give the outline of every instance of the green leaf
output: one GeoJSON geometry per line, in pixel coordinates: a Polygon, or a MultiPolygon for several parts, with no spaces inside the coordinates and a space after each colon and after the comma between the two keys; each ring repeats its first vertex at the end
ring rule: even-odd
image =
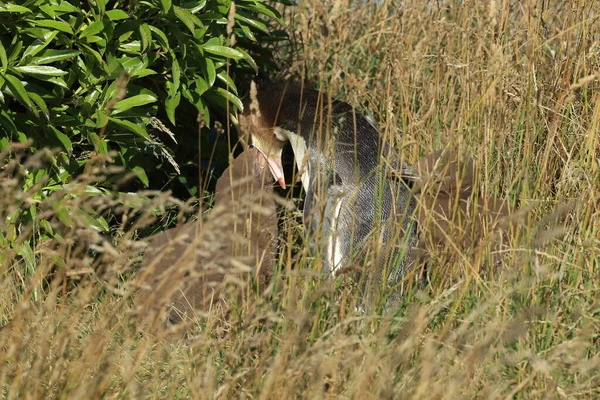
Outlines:
{"type": "Polygon", "coordinates": [[[206,80],[199,76],[196,76],[195,81],[196,86],[195,91],[200,96],[206,92],[210,87],[206,81],[206,80]]]}
{"type": "Polygon", "coordinates": [[[137,176],[144,185],[146,187],[150,186],[149,185],[149,180],[147,175],[144,169],[140,166],[136,166],[132,168],[132,170],[137,176]]]}
{"type": "Polygon", "coordinates": [[[54,127],[55,126],[50,126],[50,128],[53,132],[57,139],[62,143],[63,147],[67,152],[70,155],[72,152],[72,143],[68,136],[54,127]]]}
{"type": "Polygon", "coordinates": [[[21,103],[29,108],[33,112],[36,117],[39,117],[39,114],[37,110],[34,106],[25,88],[20,80],[14,76],[7,74],[2,75],[6,80],[7,85],[12,93],[21,103]]]}
{"type": "Polygon", "coordinates": [[[96,132],[89,132],[89,138],[92,143],[93,143],[95,151],[100,154],[106,154],[108,153],[108,149],[107,144],[105,140],[100,138],[96,132]]]}
{"type": "Polygon", "coordinates": [[[108,124],[109,118],[105,110],[103,109],[99,109],[101,110],[97,110],[96,117],[96,128],[101,129],[108,124]]]}
{"type": "Polygon", "coordinates": [[[246,24],[267,34],[269,33],[266,24],[259,20],[253,18],[247,14],[242,12],[236,12],[235,17],[236,20],[246,23],[246,24]]]}
{"type": "Polygon", "coordinates": [[[30,56],[34,56],[43,49],[55,38],[59,31],[50,31],[44,36],[43,40],[37,39],[25,50],[21,58],[21,62],[30,56]]]}
{"type": "Polygon", "coordinates": [[[111,117],[109,117],[110,122],[114,123],[144,138],[149,140],[150,138],[144,126],[141,126],[128,120],[111,117]]]}
{"type": "Polygon", "coordinates": [[[63,21],[47,20],[32,20],[30,22],[37,26],[45,27],[47,28],[56,29],[62,32],[70,34],[74,34],[71,27],[68,23],[63,21]]]}
{"type": "Polygon", "coordinates": [[[243,54],[243,58],[257,73],[258,71],[258,66],[252,57],[245,51],[240,49],[239,51],[243,54]]]}
{"type": "Polygon", "coordinates": [[[131,41],[127,43],[124,43],[119,46],[119,50],[130,54],[139,54],[139,51],[141,47],[141,42],[138,40],[134,40],[136,41],[131,41]]]}
{"type": "Polygon", "coordinates": [[[53,19],[57,18],[56,17],[56,15],[51,5],[45,4],[46,5],[41,5],[39,6],[40,10],[46,14],[49,17],[53,19]]]}
{"type": "Polygon", "coordinates": [[[172,3],[171,0],[160,0],[163,12],[166,13],[167,13],[170,11],[172,3]]]}
{"type": "Polygon", "coordinates": [[[131,77],[140,78],[142,78],[148,76],[157,74],[157,72],[151,69],[148,69],[144,68],[135,71],[130,74],[131,77]]]}
{"type": "Polygon", "coordinates": [[[105,231],[109,228],[105,221],[101,216],[97,219],[91,215],[84,211],[79,209],[77,212],[78,217],[79,217],[85,221],[84,223],[85,225],[96,229],[100,231],[105,231]]]}
{"type": "Polygon", "coordinates": [[[4,47],[2,43],[2,41],[0,41],[0,67],[2,67],[2,70],[5,71],[8,66],[8,61],[5,48],[4,47]]]}
{"type": "Polygon", "coordinates": [[[172,93],[178,91],[180,86],[180,79],[181,73],[180,69],[179,64],[176,58],[173,58],[172,62],[172,66],[173,86],[173,92],[170,93],[172,93]]]}
{"type": "Polygon", "coordinates": [[[201,26],[202,24],[191,12],[187,10],[177,6],[173,6],[173,10],[176,16],[188,29],[195,36],[195,25],[201,26]]]}
{"type": "Polygon", "coordinates": [[[57,68],[50,66],[29,65],[27,66],[22,66],[14,67],[14,69],[20,72],[25,74],[36,75],[55,76],[59,76],[66,75],[67,72],[57,68]]]}
{"type": "Polygon", "coordinates": [[[52,50],[48,49],[50,50],[46,50],[38,57],[33,58],[30,62],[30,64],[37,64],[35,65],[44,64],[48,64],[60,61],[72,59],[78,56],[82,52],[75,50],[52,50]]]}
{"type": "Polygon", "coordinates": [[[8,63],[10,64],[14,62],[19,56],[21,52],[23,46],[23,42],[20,40],[15,43],[11,44],[11,45],[8,50],[8,63]]]}
{"type": "Polygon", "coordinates": [[[14,123],[14,120],[8,115],[4,109],[0,109],[0,125],[8,132],[18,132],[18,129],[14,123]]]}
{"type": "Polygon", "coordinates": [[[157,98],[156,96],[148,94],[140,94],[125,99],[117,102],[113,108],[113,113],[118,113],[132,108],[137,107],[156,102],[157,98]]]}
{"type": "Polygon", "coordinates": [[[30,13],[32,12],[29,8],[21,6],[8,3],[8,4],[4,3],[0,5],[0,12],[19,13],[30,13]]]}
{"type": "Polygon", "coordinates": [[[239,111],[243,111],[243,105],[240,99],[234,94],[222,88],[214,87],[210,90],[210,91],[206,93],[207,95],[212,94],[216,95],[219,97],[221,97],[226,100],[233,104],[239,111]]]}
{"type": "Polygon", "coordinates": [[[50,114],[47,106],[45,102],[41,96],[36,93],[32,92],[28,93],[33,102],[38,106],[43,113],[46,119],[49,120],[50,118],[50,114]]]}
{"type": "Polygon", "coordinates": [[[195,14],[200,11],[204,8],[207,2],[207,0],[196,0],[194,1],[180,4],[185,8],[187,9],[193,14],[195,14]]]}
{"type": "Polygon", "coordinates": [[[67,1],[61,1],[57,3],[58,2],[54,1],[52,2],[54,11],[58,13],[77,13],[81,12],[81,9],[79,9],[67,1]]]}
{"type": "Polygon", "coordinates": [[[140,40],[141,46],[141,52],[146,52],[149,48],[150,44],[152,41],[152,35],[150,30],[147,24],[141,24],[139,27],[140,40]]]}
{"type": "Polygon", "coordinates": [[[212,87],[214,84],[216,77],[216,70],[214,62],[209,58],[205,58],[203,64],[202,62],[201,67],[204,73],[208,87],[212,87]]]}
{"type": "Polygon", "coordinates": [[[262,14],[276,20],[281,23],[283,22],[281,14],[274,8],[264,3],[254,3],[256,4],[248,3],[243,3],[237,4],[236,2],[236,9],[242,9],[253,11],[257,13],[262,14]]]}
{"type": "Polygon", "coordinates": [[[62,205],[57,202],[55,204],[55,214],[59,221],[68,227],[73,227],[73,221],[71,215],[71,210],[67,207],[62,207],[62,205]],[[59,206],[60,208],[56,207],[59,206]]]}
{"type": "Polygon", "coordinates": [[[195,34],[196,38],[198,41],[198,43],[202,43],[203,40],[205,35],[209,29],[211,27],[207,25],[204,25],[196,29],[195,30],[195,34]]]}
{"type": "Polygon", "coordinates": [[[26,134],[21,131],[17,131],[17,138],[20,143],[26,143],[28,140],[29,139],[26,134]]]}
{"type": "Polygon", "coordinates": [[[84,54],[86,53],[90,54],[98,61],[99,65],[104,66],[106,64],[102,56],[98,52],[88,45],[84,43],[78,43],[79,46],[85,50],[84,54]]]}
{"type": "Polygon", "coordinates": [[[109,232],[110,229],[108,224],[104,217],[101,216],[96,218],[96,226],[105,232],[109,232]]]}
{"type": "Polygon", "coordinates": [[[175,111],[180,102],[181,98],[181,92],[177,92],[172,96],[168,96],[165,101],[165,109],[169,120],[173,125],[177,124],[174,122],[176,121],[175,116],[175,111]]]}
{"type": "Polygon", "coordinates": [[[54,77],[49,77],[51,78],[43,79],[46,81],[56,85],[65,89],[69,89],[68,85],[66,83],[62,78],[54,77]]]}
{"type": "Polygon", "coordinates": [[[93,22],[83,29],[83,30],[79,37],[83,39],[84,38],[92,36],[97,34],[101,32],[105,29],[104,23],[102,20],[98,20],[93,22]]]}
{"type": "Polygon", "coordinates": [[[206,52],[220,56],[233,59],[238,60],[244,57],[243,53],[235,49],[229,47],[217,45],[209,45],[202,47],[206,52]]]}
{"type": "MultiPolygon", "coordinates": [[[[214,37],[209,39],[202,45],[204,46],[211,45],[221,45],[222,43],[221,38],[219,37],[214,37]]],[[[202,47],[202,46],[199,46],[200,50],[202,47]]]]}
{"type": "Polygon", "coordinates": [[[228,23],[228,20],[220,13],[210,12],[206,12],[198,16],[198,19],[204,21],[209,21],[213,22],[217,24],[222,24],[224,25],[228,23]]]}
{"type": "Polygon", "coordinates": [[[29,273],[33,274],[35,267],[35,257],[32,249],[30,245],[29,241],[24,241],[20,246],[17,253],[22,257],[29,273]]]}
{"type": "Polygon", "coordinates": [[[106,4],[106,0],[95,0],[95,2],[98,8],[98,14],[102,15],[103,14],[105,13],[106,4]]]}
{"type": "Polygon", "coordinates": [[[150,30],[156,37],[163,50],[168,51],[170,47],[169,46],[169,42],[164,32],[158,28],[155,27],[151,25],[148,26],[150,30]]]}
{"type": "Polygon", "coordinates": [[[93,36],[88,36],[85,38],[87,43],[98,43],[97,48],[101,48],[101,49],[106,47],[106,40],[100,36],[92,35],[93,36]]]}
{"type": "Polygon", "coordinates": [[[110,10],[106,11],[105,15],[112,21],[122,20],[130,18],[128,14],[124,11],[119,9],[112,9],[114,10],[110,10]]]}
{"type": "Polygon", "coordinates": [[[82,195],[97,196],[101,196],[107,194],[99,188],[95,187],[91,185],[86,185],[82,187],[79,183],[70,184],[72,183],[63,186],[64,189],[69,192],[73,193],[77,193],[77,195],[82,195]]]}
{"type": "Polygon", "coordinates": [[[234,91],[232,92],[237,93],[237,89],[235,84],[231,78],[225,71],[220,71],[217,75],[218,78],[228,86],[229,90],[234,91]]]}
{"type": "Polygon", "coordinates": [[[134,72],[147,66],[147,60],[142,56],[135,56],[133,57],[123,56],[117,60],[115,58],[114,62],[116,62],[130,74],[134,73],[134,72]]]}
{"type": "Polygon", "coordinates": [[[98,87],[95,87],[90,89],[88,93],[85,97],[85,101],[90,104],[95,104],[98,100],[102,94],[102,90],[98,87]]]}
{"type": "Polygon", "coordinates": [[[246,25],[242,25],[241,28],[247,38],[254,42],[257,42],[257,40],[254,34],[250,28],[246,25]]]}
{"type": "MultiPolygon", "coordinates": [[[[34,204],[32,204],[29,208],[29,212],[34,220],[37,218],[37,206],[34,204]]],[[[40,179],[36,179],[36,183],[40,181],[43,176],[47,175],[46,174],[46,171],[44,171],[40,170],[38,176],[40,179]]]]}

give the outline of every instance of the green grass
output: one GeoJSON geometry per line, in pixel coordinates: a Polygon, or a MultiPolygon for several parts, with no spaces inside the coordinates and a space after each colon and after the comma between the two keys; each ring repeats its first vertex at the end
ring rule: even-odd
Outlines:
{"type": "MultiPolygon", "coordinates": [[[[349,275],[334,281],[319,277],[319,263],[295,247],[302,230],[290,219],[284,225],[279,270],[270,289],[254,301],[238,305],[225,319],[217,313],[202,320],[187,343],[175,343],[141,329],[135,316],[141,313],[134,273],[140,248],[135,232],[154,223],[153,209],[171,201],[165,194],[138,199],[132,208],[103,197],[74,198],[60,193],[38,205],[38,219],[46,219],[61,232],[65,242],[32,247],[32,258],[3,249],[0,280],[0,389],[3,398],[338,398],[451,399],[570,398],[591,399],[600,397],[600,89],[600,20],[600,3],[585,1],[452,1],[406,2],[401,7],[390,1],[372,2],[306,0],[286,15],[295,46],[281,50],[281,59],[293,59],[286,72],[318,83],[322,88],[375,115],[383,134],[395,148],[399,160],[414,162],[422,155],[451,143],[474,158],[478,166],[476,180],[479,192],[504,198],[520,208],[533,207],[523,222],[528,228],[514,234],[498,268],[489,272],[469,255],[437,254],[425,284],[412,286],[394,311],[356,313],[357,295],[349,275]],[[107,217],[117,209],[121,229],[110,239],[91,228],[87,219],[71,213],[69,223],[58,213],[66,207],[92,209],[107,217]],[[544,217],[559,206],[570,206],[558,217],[558,230],[540,234],[546,243],[534,246],[538,224],[545,228],[544,217]]],[[[0,219],[5,236],[14,231],[15,240],[29,240],[30,226],[12,226],[7,218],[28,194],[20,192],[20,174],[6,170],[1,174],[0,219]]]]}

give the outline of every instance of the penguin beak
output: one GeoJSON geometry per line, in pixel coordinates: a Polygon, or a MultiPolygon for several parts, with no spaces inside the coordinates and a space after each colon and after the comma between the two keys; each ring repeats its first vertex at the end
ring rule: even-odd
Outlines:
{"type": "Polygon", "coordinates": [[[266,151],[262,149],[260,145],[255,143],[251,146],[257,150],[259,154],[257,160],[258,165],[261,170],[268,166],[272,175],[277,183],[284,189],[286,188],[282,164],[282,153],[283,147],[276,146],[271,146],[270,151],[266,151]]]}
{"type": "Polygon", "coordinates": [[[257,162],[258,166],[262,171],[267,165],[271,173],[277,183],[284,189],[286,188],[282,164],[282,153],[285,142],[278,139],[275,135],[272,128],[265,124],[263,120],[258,116],[241,115],[238,119],[240,132],[248,134],[249,133],[252,140],[252,146],[258,151],[257,162]]]}

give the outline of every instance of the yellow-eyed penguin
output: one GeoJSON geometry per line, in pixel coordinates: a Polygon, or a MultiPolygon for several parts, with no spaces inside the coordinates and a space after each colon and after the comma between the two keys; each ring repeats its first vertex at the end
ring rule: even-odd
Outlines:
{"type": "Polygon", "coordinates": [[[364,264],[366,248],[380,250],[373,257],[380,278],[392,286],[399,282],[410,263],[410,249],[414,239],[414,225],[411,217],[416,204],[409,188],[395,183],[384,175],[385,170],[380,159],[383,147],[378,130],[369,119],[345,102],[332,99],[321,92],[300,87],[290,82],[278,86],[272,84],[252,91],[245,113],[239,117],[240,132],[251,134],[253,146],[263,155],[275,180],[285,187],[281,156],[284,145],[289,142],[292,146],[306,197],[304,207],[304,223],[323,260],[325,274],[335,273],[343,264],[352,261],[364,264]],[[377,246],[367,246],[372,239],[377,246]]]}

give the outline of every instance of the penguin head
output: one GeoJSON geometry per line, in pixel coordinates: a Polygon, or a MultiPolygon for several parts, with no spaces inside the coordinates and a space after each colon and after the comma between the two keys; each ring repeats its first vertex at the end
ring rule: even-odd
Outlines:
{"type": "Polygon", "coordinates": [[[259,112],[250,112],[249,116],[246,114],[239,116],[239,126],[241,134],[249,134],[251,139],[251,146],[257,150],[257,162],[258,166],[261,170],[268,166],[271,173],[276,181],[282,188],[286,189],[282,163],[282,154],[284,146],[286,142],[277,138],[274,132],[274,128],[265,123],[259,112]]]}
{"type": "Polygon", "coordinates": [[[301,175],[304,188],[308,191],[307,155],[309,154],[308,147],[315,147],[317,143],[314,136],[314,110],[323,105],[322,93],[311,90],[306,90],[288,81],[278,84],[271,83],[261,86],[260,91],[254,82],[251,82],[249,98],[244,105],[244,113],[239,118],[239,128],[242,135],[250,135],[254,147],[261,153],[263,165],[268,165],[275,180],[285,189],[285,183],[281,159],[284,146],[289,141],[291,145],[297,165],[301,175]],[[306,129],[300,129],[303,124],[306,129]]]}

